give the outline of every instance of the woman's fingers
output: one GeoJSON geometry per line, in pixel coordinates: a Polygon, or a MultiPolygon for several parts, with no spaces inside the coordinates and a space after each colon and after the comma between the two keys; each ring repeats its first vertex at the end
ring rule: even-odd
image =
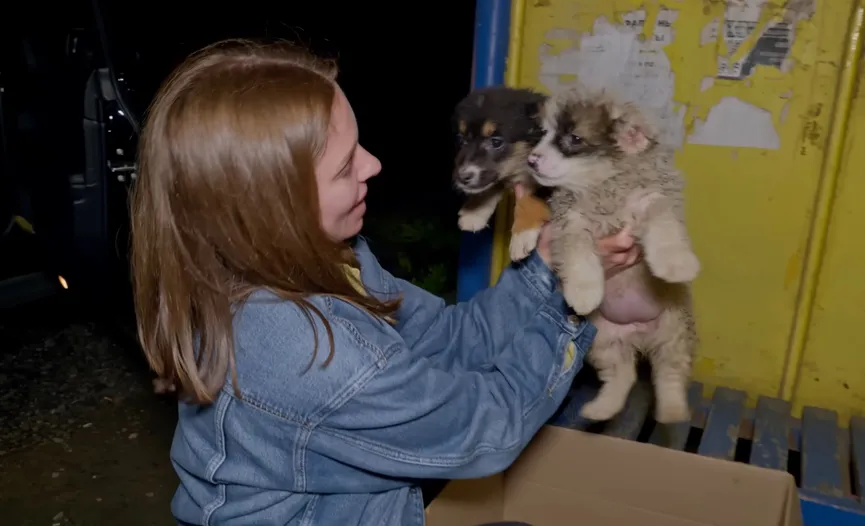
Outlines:
{"type": "Polygon", "coordinates": [[[627,226],[612,237],[612,241],[614,249],[617,252],[628,251],[635,247],[635,239],[631,233],[630,227],[627,226]]]}
{"type": "Polygon", "coordinates": [[[525,194],[525,190],[524,186],[520,183],[515,183],[514,187],[514,191],[515,197],[518,200],[522,198],[525,194]]]}
{"type": "Polygon", "coordinates": [[[598,249],[602,255],[609,255],[628,252],[636,248],[635,238],[631,234],[629,228],[625,227],[624,229],[617,233],[598,240],[598,249]]]}
{"type": "Polygon", "coordinates": [[[629,248],[618,251],[611,251],[602,256],[605,269],[609,270],[613,270],[617,272],[636,264],[640,259],[642,254],[638,246],[634,244],[629,248]]]}
{"type": "Polygon", "coordinates": [[[621,252],[615,253],[610,255],[609,260],[611,266],[616,266],[623,265],[627,264],[629,256],[627,252],[621,252]]]}
{"type": "Polygon", "coordinates": [[[626,266],[630,266],[635,264],[640,261],[642,255],[642,251],[640,250],[638,246],[634,245],[627,252],[628,256],[627,260],[625,264],[626,266]]]}

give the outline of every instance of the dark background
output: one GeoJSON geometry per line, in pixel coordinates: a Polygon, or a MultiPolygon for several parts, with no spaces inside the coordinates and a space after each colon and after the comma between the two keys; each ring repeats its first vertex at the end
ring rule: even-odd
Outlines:
{"type": "Polygon", "coordinates": [[[449,183],[455,149],[450,119],[454,105],[469,91],[472,57],[474,2],[463,0],[446,4],[353,2],[237,2],[102,0],[109,52],[102,48],[90,0],[29,0],[0,8],[0,299],[0,523],[26,526],[46,524],[88,526],[110,522],[133,526],[170,525],[169,503],[178,483],[167,456],[177,416],[174,398],[154,395],[150,371],[136,342],[129,289],[127,200],[131,177],[123,181],[106,169],[107,163],[133,163],[137,138],[128,121],[119,118],[117,103],[100,101],[104,153],[85,163],[84,104],[99,98],[84,87],[109,57],[123,81],[124,96],[138,121],[160,82],[188,53],[220,39],[241,37],[283,39],[301,42],[324,56],[337,57],[341,70],[339,80],[358,116],[362,144],[382,160],[383,172],[371,181],[365,232],[385,268],[451,300],[455,293],[460,234],[455,220],[460,199],[449,183]],[[9,220],[16,215],[26,218],[36,230],[34,235],[9,220]],[[97,175],[94,186],[70,184],[94,170],[97,175]],[[69,290],[59,290],[58,274],[68,277],[69,290]],[[20,281],[19,276],[38,276],[41,281],[20,281]]]}
{"type": "MultiPolygon", "coordinates": [[[[455,219],[460,200],[449,183],[455,149],[450,115],[457,101],[470,90],[475,2],[453,2],[449,5],[364,2],[277,2],[256,0],[224,4],[199,1],[154,2],[99,0],[109,45],[101,50],[90,1],[75,0],[57,5],[39,1],[26,3],[14,17],[4,16],[0,26],[3,41],[0,79],[6,86],[4,117],[8,153],[0,179],[0,230],[13,213],[20,213],[36,227],[38,242],[16,230],[0,238],[0,279],[32,270],[63,257],[76,258],[73,236],[65,225],[73,220],[62,215],[72,197],[63,189],[69,174],[81,171],[84,158],[80,134],[81,89],[91,69],[102,64],[104,51],[128,86],[126,100],[139,122],[161,80],[188,54],[205,45],[226,38],[282,39],[302,43],[320,55],[336,58],[340,69],[339,81],[355,109],[363,145],[382,160],[383,172],[371,182],[365,231],[384,266],[397,274],[451,299],[455,293],[459,237],[455,219]],[[69,57],[70,34],[82,48],[94,49],[90,58],[69,57]]],[[[111,256],[124,276],[128,233],[120,216],[125,212],[124,193],[114,193],[113,204],[111,256]]],[[[128,149],[133,150],[136,138],[130,133],[128,149]]]]}

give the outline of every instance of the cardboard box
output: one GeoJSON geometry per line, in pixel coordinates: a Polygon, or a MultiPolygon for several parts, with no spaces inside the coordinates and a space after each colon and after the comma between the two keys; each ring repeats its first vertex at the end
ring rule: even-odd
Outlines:
{"type": "Polygon", "coordinates": [[[536,526],[699,526],[802,526],[802,519],[795,481],[790,474],[604,436],[550,426],[542,429],[514,465],[503,474],[481,479],[452,481],[427,508],[427,526],[474,526],[497,521],[521,521],[536,526]]]}

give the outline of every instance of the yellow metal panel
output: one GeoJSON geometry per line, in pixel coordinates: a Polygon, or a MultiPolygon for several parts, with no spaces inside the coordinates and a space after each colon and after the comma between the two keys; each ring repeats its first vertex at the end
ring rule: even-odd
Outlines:
{"type": "Polygon", "coordinates": [[[703,263],[703,273],[695,284],[695,302],[702,342],[694,377],[709,384],[744,389],[751,395],[779,395],[784,389],[787,363],[795,373],[799,360],[789,354],[795,340],[792,334],[805,266],[812,223],[836,99],[839,76],[847,43],[846,29],[855,6],[854,0],[769,2],[758,0],[717,1],[675,0],[518,0],[525,17],[514,21],[518,44],[509,57],[516,83],[550,92],[578,79],[590,83],[602,83],[657,110],[663,118],[665,139],[681,147],[676,160],[687,176],[688,219],[696,250],[703,263]],[[765,48],[786,35],[793,42],[785,60],[774,62],[765,48]],[[737,77],[741,58],[762,57],[748,74],[737,77]],[[776,40],[757,39],[766,27],[776,40]],[[731,40],[729,30],[741,32],[739,40],[731,40]],[[740,21],[728,28],[724,21],[740,21]]]}
{"type": "Polygon", "coordinates": [[[835,199],[807,342],[802,359],[793,400],[797,412],[804,405],[830,407],[838,411],[843,419],[853,414],[865,414],[865,275],[862,270],[865,259],[865,243],[862,238],[865,227],[865,150],[862,146],[865,142],[865,82],[860,82],[865,69],[861,52],[861,19],[863,12],[859,9],[859,34],[850,35],[851,45],[858,40],[859,49],[851,53],[849,68],[859,63],[858,74],[854,79],[854,96],[846,138],[844,142],[841,169],[835,193],[835,199]]]}

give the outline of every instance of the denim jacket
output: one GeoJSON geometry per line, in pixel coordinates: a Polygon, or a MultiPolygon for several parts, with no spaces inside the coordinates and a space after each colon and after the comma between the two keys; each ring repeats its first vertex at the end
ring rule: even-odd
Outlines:
{"type": "Polygon", "coordinates": [[[325,295],[311,300],[331,323],[335,348],[329,365],[321,367],[329,352],[327,332],[315,315],[310,321],[296,305],[263,292],[255,293],[234,316],[236,370],[242,399],[237,398],[229,381],[211,406],[181,405],[170,456],[181,483],[172,501],[172,513],[180,523],[200,525],[421,526],[425,520],[418,478],[454,479],[482,477],[506,470],[562,402],[596,332],[588,322],[570,323],[554,276],[536,254],[505,270],[496,286],[486,289],[470,301],[448,307],[441,299],[384,271],[362,238],[354,246],[361,268],[361,279],[368,292],[381,298],[403,296],[395,325],[382,321],[347,303],[325,295]],[[314,329],[320,343],[314,366],[306,370],[312,357],[314,329]]]}

